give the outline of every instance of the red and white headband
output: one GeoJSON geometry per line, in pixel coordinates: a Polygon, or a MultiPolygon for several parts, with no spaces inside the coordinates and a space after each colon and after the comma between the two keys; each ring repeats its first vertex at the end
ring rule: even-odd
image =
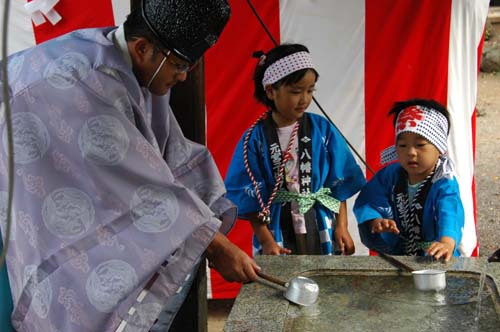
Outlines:
{"type": "MultiPolygon", "coordinates": [[[[446,153],[447,149],[448,122],[445,116],[441,113],[434,109],[418,105],[414,105],[407,108],[400,112],[396,120],[395,131],[395,142],[399,134],[406,132],[413,132],[423,137],[433,144],[442,155],[446,153]]],[[[381,164],[385,164],[397,160],[396,149],[394,145],[382,151],[381,156],[381,164]]]]}
{"type": "Polygon", "coordinates": [[[290,74],[299,70],[309,68],[314,69],[314,65],[311,57],[309,53],[304,51],[291,54],[280,59],[272,64],[265,70],[263,79],[262,84],[264,88],[268,85],[273,84],[290,74]]]}

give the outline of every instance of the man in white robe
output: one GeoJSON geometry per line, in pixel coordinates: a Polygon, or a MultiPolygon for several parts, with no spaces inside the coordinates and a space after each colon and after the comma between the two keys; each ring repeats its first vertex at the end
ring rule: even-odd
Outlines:
{"type": "Polygon", "coordinates": [[[0,209],[2,235],[5,242],[9,184],[13,182],[10,240],[6,263],[13,301],[12,324],[17,331],[114,331],[118,328],[128,331],[148,331],[169,300],[182,289],[184,284],[205,251],[210,263],[229,281],[246,282],[257,279],[258,265],[224,236],[234,222],[235,208],[225,197],[225,187],[211,155],[205,147],[187,140],[183,135],[169,107],[167,93],[177,82],[185,80],[189,69],[218,38],[231,15],[227,0],[144,0],[138,10],[131,13],[122,27],[79,30],[8,57],[8,99],[1,97],[2,109],[10,105],[14,154],[9,149],[9,137],[4,112],[0,113],[0,209]],[[14,161],[13,177],[9,179],[8,158],[14,161]]]}

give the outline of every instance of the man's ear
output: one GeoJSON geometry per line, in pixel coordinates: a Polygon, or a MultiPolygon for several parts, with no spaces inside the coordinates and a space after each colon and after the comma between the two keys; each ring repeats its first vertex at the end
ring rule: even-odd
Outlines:
{"type": "Polygon", "coordinates": [[[148,53],[150,53],[153,46],[151,42],[149,42],[146,38],[142,37],[138,37],[127,43],[130,55],[133,60],[133,62],[141,64],[145,62],[149,58],[148,53]]]}
{"type": "Polygon", "coordinates": [[[274,100],[274,90],[271,85],[266,85],[265,90],[267,96],[270,100],[274,100]]]}

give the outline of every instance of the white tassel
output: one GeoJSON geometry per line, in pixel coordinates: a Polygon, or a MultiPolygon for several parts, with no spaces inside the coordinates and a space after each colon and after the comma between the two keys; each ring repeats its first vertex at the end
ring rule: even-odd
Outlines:
{"type": "Polygon", "coordinates": [[[59,14],[53,7],[60,1],[58,0],[34,0],[29,2],[24,5],[25,10],[31,15],[31,18],[35,26],[45,23],[47,18],[52,25],[57,24],[62,18],[59,14]]]}

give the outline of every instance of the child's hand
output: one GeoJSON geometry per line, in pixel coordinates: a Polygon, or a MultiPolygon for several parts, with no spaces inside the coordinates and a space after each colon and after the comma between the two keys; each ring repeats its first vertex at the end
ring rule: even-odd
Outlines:
{"type": "Polygon", "coordinates": [[[355,248],[355,246],[350,234],[347,229],[347,228],[340,227],[336,227],[335,234],[335,238],[338,244],[341,251],[342,255],[350,255],[354,254],[355,248]]]}
{"type": "Polygon", "coordinates": [[[395,221],[390,219],[377,218],[370,221],[371,231],[372,234],[379,233],[387,232],[391,232],[397,235],[398,234],[400,233],[399,229],[398,229],[395,221]]]}
{"type": "Polygon", "coordinates": [[[454,249],[455,245],[455,241],[449,237],[442,237],[440,241],[431,243],[431,244],[426,251],[428,255],[433,257],[437,260],[443,257],[445,262],[448,262],[453,254],[454,249]]]}
{"type": "Polygon", "coordinates": [[[289,249],[281,247],[273,240],[270,240],[263,243],[262,244],[262,254],[265,255],[274,255],[291,254],[292,251],[289,249]]]}
{"type": "Polygon", "coordinates": [[[251,222],[254,233],[262,246],[262,255],[274,255],[291,254],[291,250],[284,248],[280,247],[276,242],[272,234],[265,224],[262,224],[258,219],[256,213],[248,216],[251,222]]]}

